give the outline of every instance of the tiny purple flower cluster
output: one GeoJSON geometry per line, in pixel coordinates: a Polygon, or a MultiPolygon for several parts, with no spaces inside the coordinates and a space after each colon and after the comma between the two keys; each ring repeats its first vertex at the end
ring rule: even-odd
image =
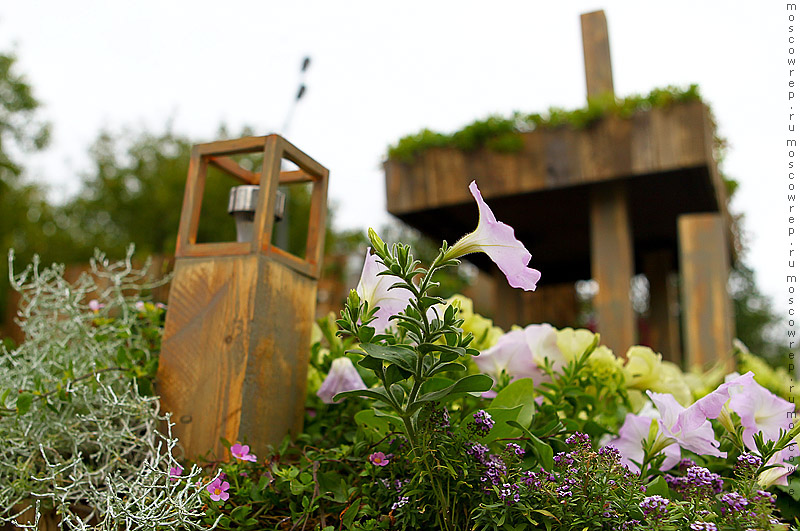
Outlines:
{"type": "Polygon", "coordinates": [[[751,503],[759,503],[764,501],[771,505],[775,503],[776,497],[770,493],[766,491],[761,490],[757,490],[756,494],[751,497],[751,503]]]}
{"type": "Polygon", "coordinates": [[[522,481],[525,486],[530,487],[538,488],[541,486],[541,482],[536,473],[531,471],[524,471],[521,476],[522,481]]]}
{"type": "Polygon", "coordinates": [[[493,485],[498,485],[504,475],[506,475],[508,471],[506,464],[499,456],[492,454],[485,459],[483,464],[486,466],[484,473],[480,478],[482,482],[489,482],[493,485]]]}
{"type": "Polygon", "coordinates": [[[723,481],[719,474],[712,473],[706,468],[694,465],[688,468],[685,477],[678,477],[667,474],[664,477],[668,485],[685,499],[692,497],[697,498],[709,498],[716,494],[722,493],[723,481]]]}
{"type": "Polygon", "coordinates": [[[492,419],[490,414],[483,410],[477,410],[473,415],[475,422],[475,426],[478,432],[483,436],[487,435],[494,425],[494,420],[492,419]]]}
{"type": "Polygon", "coordinates": [[[722,510],[723,514],[736,513],[743,511],[745,507],[749,504],[748,500],[737,492],[722,494],[721,501],[728,506],[723,505],[722,510]]]}
{"type": "Polygon", "coordinates": [[[587,434],[576,432],[568,437],[565,441],[568,445],[572,445],[585,448],[586,449],[591,449],[591,439],[587,434]]]}
{"type": "Polygon", "coordinates": [[[712,522],[696,521],[689,526],[692,531],[717,531],[718,529],[716,525],[712,522]]]}
{"type": "Polygon", "coordinates": [[[499,490],[499,498],[503,501],[508,505],[512,505],[520,500],[519,490],[519,486],[516,484],[503,483],[499,490]]]}
{"type": "Polygon", "coordinates": [[[643,512],[645,517],[653,516],[655,518],[661,518],[667,516],[667,507],[669,504],[669,500],[659,495],[653,495],[645,498],[639,505],[643,512]]]}
{"type": "Polygon", "coordinates": [[[629,520],[625,522],[623,522],[620,526],[620,531],[628,531],[635,528],[640,525],[640,521],[638,520],[629,520]]]}
{"type": "Polygon", "coordinates": [[[723,481],[719,474],[711,473],[707,468],[696,466],[692,466],[687,471],[686,478],[690,485],[698,489],[711,489],[716,495],[722,491],[723,481]]]}
{"type": "Polygon", "coordinates": [[[484,462],[485,455],[489,452],[489,448],[483,444],[477,443],[472,443],[468,448],[466,453],[470,456],[474,458],[478,461],[482,463],[484,462]]]}
{"type": "Polygon", "coordinates": [[[573,456],[572,452],[567,453],[563,452],[560,452],[553,457],[554,464],[559,467],[565,467],[573,464],[574,462],[573,456]]]}
{"type": "Polygon", "coordinates": [[[753,477],[763,463],[762,459],[758,456],[750,453],[743,453],[737,458],[737,462],[734,468],[734,474],[745,477],[753,477]]]}
{"type": "Polygon", "coordinates": [[[516,443],[511,442],[507,444],[505,449],[507,453],[521,457],[525,455],[525,451],[516,443]]]}
{"type": "Polygon", "coordinates": [[[408,503],[409,499],[407,496],[399,496],[397,502],[393,503],[391,509],[394,510],[398,509],[402,507],[408,503]]]}

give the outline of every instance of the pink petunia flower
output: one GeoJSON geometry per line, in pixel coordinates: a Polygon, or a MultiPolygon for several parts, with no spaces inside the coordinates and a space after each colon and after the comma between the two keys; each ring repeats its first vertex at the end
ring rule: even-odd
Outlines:
{"type": "Polygon", "coordinates": [[[512,380],[524,378],[532,378],[535,386],[546,380],[546,374],[540,367],[545,358],[549,359],[556,370],[564,365],[564,358],[557,344],[557,336],[554,328],[548,324],[528,325],[522,330],[513,330],[501,336],[497,343],[473,359],[478,368],[484,373],[491,376],[497,381],[504,370],[512,380]]]}
{"type": "Polygon", "coordinates": [[[777,396],[759,384],[752,378],[752,373],[748,373],[751,377],[745,380],[737,392],[733,392],[729,404],[730,409],[740,416],[742,426],[744,427],[743,438],[745,445],[752,450],[756,450],[754,435],[761,431],[764,440],[777,441],[780,437],[780,430],[790,430],[793,425],[793,414],[796,408],[793,404],[777,396]]]}
{"type": "Polygon", "coordinates": [[[96,313],[101,309],[105,307],[105,304],[100,303],[97,299],[93,299],[89,301],[88,306],[90,310],[96,313]]]}
{"type": "Polygon", "coordinates": [[[230,450],[233,457],[239,460],[252,462],[256,462],[257,458],[256,455],[249,453],[250,449],[249,445],[242,445],[238,443],[231,446],[230,450]]]}
{"type": "MultiPolygon", "coordinates": [[[[622,456],[622,464],[626,465],[630,470],[638,472],[639,468],[633,461],[641,463],[644,457],[642,442],[648,438],[650,428],[653,418],[645,415],[636,415],[628,413],[622,426],[619,431],[619,437],[613,439],[606,445],[616,448],[622,456]]],[[[681,456],[680,447],[675,444],[671,444],[661,451],[666,457],[660,468],[664,471],[673,468],[680,460],[681,456]]]]}
{"type": "Polygon", "coordinates": [[[179,465],[178,466],[172,467],[171,467],[169,471],[170,481],[175,482],[180,478],[182,474],[184,469],[179,465]]]}
{"type": "Polygon", "coordinates": [[[324,403],[329,404],[336,403],[333,398],[339,393],[367,388],[361,377],[349,358],[345,357],[341,357],[333,360],[329,373],[318,390],[317,395],[324,403]]]}
{"type": "Polygon", "coordinates": [[[388,269],[379,259],[377,255],[371,254],[368,248],[365,261],[356,291],[362,301],[366,301],[370,309],[379,308],[375,314],[376,319],[368,324],[375,329],[377,333],[381,333],[392,324],[389,319],[392,315],[400,313],[408,306],[412,293],[404,288],[389,288],[399,280],[392,276],[378,274],[388,269]]]}
{"type": "Polygon", "coordinates": [[[369,462],[376,466],[382,467],[388,464],[389,460],[384,453],[379,451],[374,453],[369,456],[369,462]]]}
{"type": "Polygon", "coordinates": [[[681,447],[701,455],[710,455],[724,458],[727,454],[718,450],[719,443],[715,438],[713,427],[707,418],[703,414],[699,414],[696,404],[687,408],[678,403],[672,394],[654,393],[648,389],[647,393],[657,408],[660,414],[659,425],[666,436],[674,438],[681,447]]]}
{"type": "Polygon", "coordinates": [[[141,301],[137,301],[135,304],[135,306],[136,310],[141,312],[145,310],[146,306],[145,307],[145,302],[141,301]]]}
{"type": "Polygon", "coordinates": [[[528,291],[534,291],[541,276],[539,271],[528,267],[531,255],[521,242],[516,239],[513,228],[506,224],[497,221],[489,206],[485,203],[474,180],[469,186],[470,191],[479,206],[479,221],[476,229],[459,240],[450,249],[446,255],[447,259],[455,259],[470,253],[483,252],[496,264],[506,277],[510,286],[528,291]]]}
{"type": "Polygon", "coordinates": [[[214,501],[225,501],[229,499],[229,493],[226,491],[231,487],[227,481],[222,481],[218,478],[217,478],[209,484],[206,488],[210,495],[211,499],[214,501]]]}

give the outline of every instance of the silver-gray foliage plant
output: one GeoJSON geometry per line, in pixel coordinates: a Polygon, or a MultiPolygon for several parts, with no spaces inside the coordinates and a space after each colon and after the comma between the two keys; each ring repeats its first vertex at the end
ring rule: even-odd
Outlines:
{"type": "Polygon", "coordinates": [[[0,481],[0,523],[18,520],[20,525],[34,527],[43,511],[56,510],[65,529],[135,530],[202,529],[202,485],[195,484],[201,473],[196,466],[183,477],[189,481],[170,481],[170,467],[177,467],[177,440],[172,437],[168,415],[160,415],[158,398],[140,394],[135,379],[119,365],[120,352],[143,352],[146,359],[158,355],[135,330],[141,291],[159,284],[148,279],[148,263],[141,270],[132,267],[132,246],[123,261],[111,262],[99,251],[91,262],[91,274],[83,274],[74,284],[65,281],[63,264],[43,268],[37,259],[21,272],[14,274],[13,252],[9,254],[10,281],[21,296],[19,323],[27,339],[13,351],[0,344],[0,481]],[[105,306],[96,312],[89,308],[86,301],[91,296],[105,306]]]}

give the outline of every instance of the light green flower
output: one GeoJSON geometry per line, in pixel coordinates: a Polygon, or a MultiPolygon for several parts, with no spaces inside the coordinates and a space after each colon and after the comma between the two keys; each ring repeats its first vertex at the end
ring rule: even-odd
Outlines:
{"type": "Polygon", "coordinates": [[[624,381],[624,375],[622,369],[623,365],[623,361],[615,355],[608,346],[600,345],[591,354],[588,360],[588,364],[593,373],[600,379],[609,382],[620,381],[624,381]]]}
{"type": "Polygon", "coordinates": [[[575,329],[568,327],[557,331],[557,344],[567,362],[573,361],[583,354],[592,343],[594,339],[594,333],[589,330],[583,329],[575,329]]]}
{"type": "Polygon", "coordinates": [[[679,367],[673,363],[662,361],[661,355],[654,352],[651,348],[644,346],[632,346],[627,353],[627,362],[623,369],[625,374],[628,387],[643,390],[649,390],[660,393],[671,393],[681,405],[688,406],[692,401],[692,394],[685,380],[683,373],[679,367]]]}

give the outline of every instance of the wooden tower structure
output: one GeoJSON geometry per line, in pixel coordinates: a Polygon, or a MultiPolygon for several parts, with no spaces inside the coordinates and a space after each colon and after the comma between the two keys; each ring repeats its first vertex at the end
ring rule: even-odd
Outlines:
{"type": "MultiPolygon", "coordinates": [[[[389,213],[436,239],[453,241],[474,228],[478,214],[466,186],[474,179],[499,220],[509,223],[533,255],[531,266],[543,271],[539,290],[528,294],[497,281],[494,319],[501,326],[547,321],[559,326],[574,326],[577,312],[574,285],[577,280],[595,279],[599,286],[593,305],[602,342],[621,355],[638,342],[636,320],[630,297],[631,278],[644,272],[650,284],[649,343],[667,359],[703,366],[727,356],[733,336],[732,304],[726,290],[732,250],[732,242],[726,190],[714,160],[714,126],[707,106],[697,100],[640,112],[628,119],[608,116],[582,130],[567,127],[539,129],[521,134],[523,147],[519,153],[497,153],[484,148],[470,153],[450,148],[427,149],[411,163],[391,160],[384,164],[389,213]],[[683,341],[677,308],[680,300],[683,341]]],[[[581,15],[586,76],[587,98],[614,95],[606,15],[599,11],[581,15]]],[[[478,255],[476,265],[492,270],[478,255]]]]}
{"type": "Polygon", "coordinates": [[[212,450],[219,459],[227,457],[219,438],[249,443],[256,453],[265,451],[268,444],[278,444],[287,433],[297,434],[302,429],[310,338],[316,302],[317,281],[321,269],[326,217],[328,170],[279,135],[213,142],[193,147],[179,226],[174,275],[170,291],[158,376],[158,388],[163,408],[173,414],[174,430],[189,457],[193,458],[212,450]],[[251,242],[199,243],[197,237],[206,174],[210,164],[244,184],[259,185],[251,242]],[[300,258],[273,245],[274,214],[278,184],[312,182],[310,215],[305,256],[300,258]],[[261,172],[248,170],[237,163],[233,156],[249,153],[263,153],[261,172]],[[298,171],[280,171],[284,159],[296,164],[298,171]]]}

